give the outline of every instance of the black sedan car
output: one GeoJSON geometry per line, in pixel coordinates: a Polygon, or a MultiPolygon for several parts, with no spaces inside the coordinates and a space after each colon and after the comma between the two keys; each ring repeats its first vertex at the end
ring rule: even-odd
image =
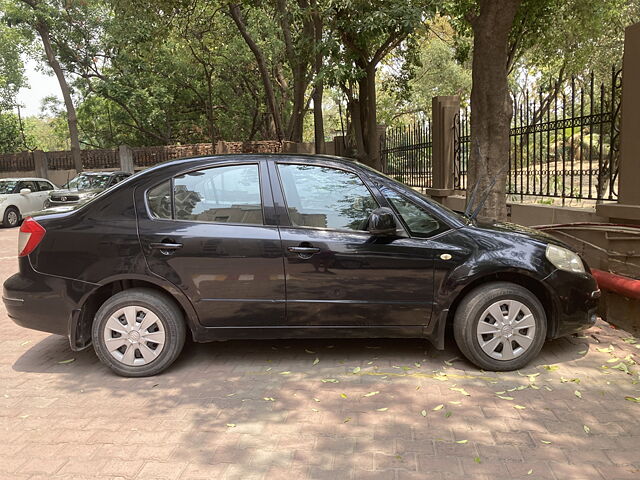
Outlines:
{"type": "Polygon", "coordinates": [[[67,336],[74,351],[93,345],[98,357],[117,374],[128,376],[155,375],[169,366],[180,353],[188,332],[197,343],[217,340],[307,337],[423,337],[442,350],[446,327],[451,324],[457,344],[469,360],[483,369],[510,370],[523,367],[539,353],[545,339],[567,335],[594,323],[599,289],[580,256],[550,236],[510,224],[482,224],[455,213],[382,174],[356,162],[333,157],[294,155],[231,155],[169,161],[133,176],[72,211],[39,215],[24,221],[19,238],[19,272],[4,282],[3,298],[9,315],[18,325],[67,336]]]}

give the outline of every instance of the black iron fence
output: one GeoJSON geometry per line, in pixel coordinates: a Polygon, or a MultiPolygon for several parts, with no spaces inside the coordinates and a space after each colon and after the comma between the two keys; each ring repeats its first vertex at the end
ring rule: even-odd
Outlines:
{"type": "MultiPolygon", "coordinates": [[[[619,131],[621,96],[621,70],[613,66],[610,79],[598,83],[592,74],[583,79],[572,79],[567,82],[557,83],[535,93],[524,92],[514,100],[512,124],[510,139],[509,174],[507,184],[507,193],[521,196],[525,195],[589,200],[615,200],[617,196],[617,182],[619,158],[619,131]]],[[[467,167],[470,153],[469,110],[463,110],[456,118],[454,158],[455,174],[455,189],[467,189],[467,167]]]]}
{"type": "Polygon", "coordinates": [[[413,187],[432,187],[432,137],[431,122],[427,121],[410,125],[392,128],[387,130],[381,142],[381,157],[384,173],[413,187]]]}
{"type": "MultiPolygon", "coordinates": [[[[569,199],[604,201],[616,199],[619,156],[619,130],[622,83],[620,68],[612,67],[610,78],[597,82],[593,74],[584,78],[554,83],[534,93],[523,92],[513,99],[512,126],[510,130],[509,172],[506,188],[509,195],[551,197],[569,199]]],[[[432,139],[431,122],[426,122],[388,129],[382,140],[381,155],[385,173],[413,187],[432,187],[432,139]]],[[[471,149],[470,136],[470,111],[464,108],[454,119],[454,189],[464,190],[468,187],[467,174],[471,149]]]]}

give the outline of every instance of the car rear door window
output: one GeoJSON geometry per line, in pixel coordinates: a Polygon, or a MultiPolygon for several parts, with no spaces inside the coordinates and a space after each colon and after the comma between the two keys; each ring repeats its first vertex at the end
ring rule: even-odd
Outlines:
{"type": "Polygon", "coordinates": [[[150,189],[147,193],[147,201],[150,213],[153,218],[166,219],[172,219],[171,192],[171,180],[168,180],[150,189]]]}
{"type": "Polygon", "coordinates": [[[365,229],[366,224],[369,214],[379,206],[368,189],[357,175],[353,173],[333,168],[309,165],[289,164],[279,164],[278,169],[283,187],[289,215],[291,222],[294,226],[323,228],[360,231],[365,229]]]}
{"type": "Polygon", "coordinates": [[[49,191],[54,189],[54,188],[50,183],[42,181],[38,181],[37,183],[40,191],[49,191]]]}
{"type": "Polygon", "coordinates": [[[263,220],[259,176],[259,169],[257,164],[244,164],[215,167],[188,173],[174,178],[173,194],[174,212],[175,219],[203,222],[263,225],[263,220]]]}

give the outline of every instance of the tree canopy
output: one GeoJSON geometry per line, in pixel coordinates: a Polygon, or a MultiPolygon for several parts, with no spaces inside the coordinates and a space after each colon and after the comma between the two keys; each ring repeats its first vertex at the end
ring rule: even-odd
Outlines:
{"type": "MultiPolygon", "coordinates": [[[[126,144],[133,146],[235,140],[278,139],[301,141],[329,139],[336,134],[346,134],[353,155],[378,167],[377,124],[397,125],[428,118],[432,96],[458,94],[467,103],[472,89],[472,61],[479,52],[473,50],[479,33],[473,24],[486,0],[246,0],[242,1],[206,0],[0,0],[0,110],[16,114],[15,94],[24,83],[23,63],[29,56],[57,74],[69,88],[63,107],[43,112],[41,121],[18,123],[19,129],[34,129],[32,145],[16,144],[4,149],[23,149],[66,144],[74,124],[68,112],[74,110],[81,148],[103,148],[126,144]],[[50,141],[57,134],[60,141],[50,141]]],[[[520,0],[507,34],[505,74],[512,97],[524,88],[551,85],[552,80],[584,75],[592,70],[604,76],[621,57],[624,27],[639,19],[640,0],[520,0]]]]}

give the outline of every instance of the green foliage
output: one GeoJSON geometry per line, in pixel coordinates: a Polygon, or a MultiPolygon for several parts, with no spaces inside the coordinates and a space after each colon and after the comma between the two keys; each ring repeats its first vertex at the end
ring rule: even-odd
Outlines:
{"type": "Polygon", "coordinates": [[[13,108],[18,90],[25,85],[26,81],[24,77],[24,67],[20,54],[23,44],[21,36],[2,21],[3,17],[0,12],[0,112],[13,108]]]}
{"type": "Polygon", "coordinates": [[[10,153],[22,150],[22,142],[20,134],[20,127],[17,115],[10,113],[0,113],[0,153],[10,153]]]}
{"type": "MultiPolygon", "coordinates": [[[[82,144],[87,148],[199,142],[272,138],[272,133],[263,85],[255,59],[229,15],[228,2],[201,0],[38,0],[36,11],[23,0],[0,0],[0,112],[12,108],[18,89],[25,84],[21,53],[42,61],[43,55],[34,27],[37,17],[48,24],[55,51],[73,88],[82,144]]],[[[373,79],[377,82],[377,121],[392,126],[429,118],[433,95],[469,96],[471,85],[472,32],[469,21],[478,11],[477,0],[262,0],[240,1],[247,30],[265,55],[284,125],[293,112],[294,66],[305,63],[305,114],[313,85],[321,78],[325,83],[324,115],[328,137],[349,129],[352,112],[343,101],[359,99],[360,85],[376,66],[373,79]],[[313,10],[320,12],[325,29],[320,46],[311,44],[304,26],[313,10]],[[314,53],[323,52],[324,61],[318,77],[310,67],[314,53]],[[289,27],[292,51],[288,51],[283,22],[289,27]]],[[[513,92],[526,87],[545,88],[554,77],[583,77],[591,70],[606,79],[612,62],[621,60],[624,27],[640,18],[639,0],[523,0],[510,35],[513,92]]],[[[67,147],[64,111],[58,107],[37,118],[25,119],[28,148],[58,149],[67,147]]],[[[12,138],[13,124],[11,115],[3,117],[4,138],[12,138]]],[[[304,138],[313,138],[313,118],[304,116],[304,138]]]]}

